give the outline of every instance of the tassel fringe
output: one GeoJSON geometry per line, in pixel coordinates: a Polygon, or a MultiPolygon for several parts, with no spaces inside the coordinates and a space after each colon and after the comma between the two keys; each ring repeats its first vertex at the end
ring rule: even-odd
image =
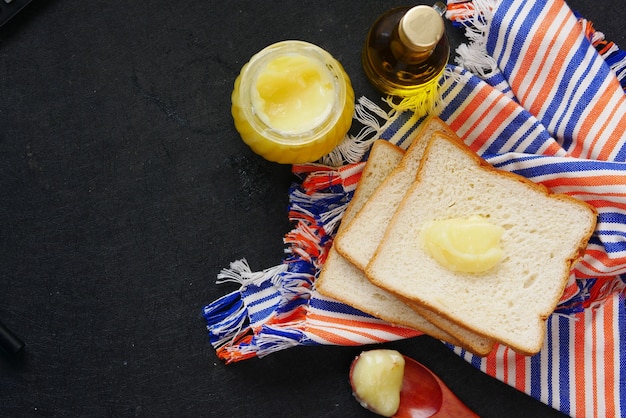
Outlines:
{"type": "Polygon", "coordinates": [[[281,272],[286,271],[286,266],[282,265],[269,268],[259,272],[253,272],[250,268],[247,260],[243,259],[231,263],[230,268],[224,269],[218,274],[216,283],[220,284],[228,282],[233,282],[243,286],[250,284],[257,284],[268,279],[274,283],[281,272]]]}
{"type": "Polygon", "coordinates": [[[473,0],[448,5],[446,17],[464,28],[468,43],[460,45],[456,50],[457,54],[456,63],[482,78],[487,78],[497,70],[497,62],[487,53],[486,46],[490,23],[493,18],[493,12],[498,4],[498,0],[473,0]]]}
{"type": "Polygon", "coordinates": [[[332,239],[354,190],[364,164],[360,162],[346,166],[344,159],[360,160],[380,133],[394,120],[394,112],[387,113],[363,97],[359,102],[355,116],[364,126],[357,136],[346,139],[340,153],[323,160],[342,167],[336,169],[330,164],[312,164],[294,165],[293,172],[301,179],[291,187],[288,216],[295,226],[284,238],[286,255],[283,264],[258,272],[253,272],[245,259],[236,261],[218,274],[217,283],[237,283],[240,289],[204,307],[203,314],[206,320],[211,344],[215,347],[218,357],[229,363],[253,357],[261,357],[292,346],[310,342],[304,332],[309,303],[315,277],[326,258],[332,244],[332,239]]]}
{"type": "Polygon", "coordinates": [[[379,138],[381,133],[386,129],[389,124],[393,122],[399,113],[395,110],[387,112],[365,97],[360,97],[355,106],[355,111],[354,120],[360,123],[362,127],[356,136],[348,135],[344,139],[332,152],[323,157],[320,161],[322,164],[334,167],[339,167],[345,164],[352,164],[361,161],[369,150],[373,141],[379,138]]]}
{"type": "MultiPolygon", "coordinates": [[[[499,4],[499,0],[449,0],[447,8],[446,17],[456,25],[464,28],[468,43],[460,45],[456,50],[457,54],[456,63],[482,78],[487,80],[497,69],[497,64],[494,58],[487,53],[486,44],[488,38],[490,24],[493,19],[493,12],[499,4]]],[[[592,22],[578,16],[579,22],[582,26],[587,38],[616,75],[622,87],[626,92],[626,53],[611,41],[606,40],[604,33],[596,31],[592,22]]]]}
{"type": "Polygon", "coordinates": [[[419,118],[431,113],[439,101],[439,94],[440,76],[436,76],[430,81],[424,84],[416,91],[412,93],[412,94],[401,99],[399,103],[395,103],[394,98],[389,96],[384,100],[396,113],[409,112],[415,115],[419,118]]]}

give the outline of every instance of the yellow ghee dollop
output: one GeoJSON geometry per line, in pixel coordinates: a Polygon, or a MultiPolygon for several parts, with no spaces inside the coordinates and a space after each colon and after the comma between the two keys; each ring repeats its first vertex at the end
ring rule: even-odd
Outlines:
{"type": "Polygon", "coordinates": [[[427,224],[421,232],[421,240],[425,248],[432,257],[443,266],[453,271],[472,273],[478,273],[487,271],[497,265],[504,255],[500,242],[504,230],[501,226],[495,225],[482,216],[474,215],[466,218],[455,218],[433,221],[427,224]]]}
{"type": "Polygon", "coordinates": [[[376,349],[361,353],[353,363],[350,379],[354,395],[362,406],[380,415],[389,417],[396,413],[400,404],[400,396],[404,374],[405,360],[403,356],[395,350],[385,349],[376,349]]]}
{"type": "Polygon", "coordinates": [[[327,68],[322,62],[303,55],[292,54],[278,57],[269,62],[258,74],[252,94],[252,103],[259,117],[269,126],[283,133],[297,133],[309,131],[317,126],[327,118],[333,106],[335,95],[333,78],[327,68]]]}

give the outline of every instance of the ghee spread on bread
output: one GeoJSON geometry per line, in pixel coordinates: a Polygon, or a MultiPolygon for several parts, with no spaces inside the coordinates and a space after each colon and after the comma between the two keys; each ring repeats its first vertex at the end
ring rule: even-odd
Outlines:
{"type": "Polygon", "coordinates": [[[504,230],[501,226],[491,223],[484,217],[477,215],[473,215],[466,218],[459,217],[430,221],[421,231],[420,238],[423,245],[429,254],[440,264],[450,270],[471,273],[481,273],[494,267],[502,258],[504,253],[500,245],[500,241],[504,230]]]}

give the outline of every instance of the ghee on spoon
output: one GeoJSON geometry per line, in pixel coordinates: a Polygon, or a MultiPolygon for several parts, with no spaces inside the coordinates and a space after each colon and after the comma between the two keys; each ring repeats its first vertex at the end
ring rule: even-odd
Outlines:
{"type": "Polygon", "coordinates": [[[449,417],[479,417],[459,400],[441,380],[431,371],[420,363],[393,350],[383,349],[377,349],[363,352],[355,358],[350,367],[350,380],[354,396],[364,407],[380,415],[390,417],[436,417],[440,418],[449,417]]]}

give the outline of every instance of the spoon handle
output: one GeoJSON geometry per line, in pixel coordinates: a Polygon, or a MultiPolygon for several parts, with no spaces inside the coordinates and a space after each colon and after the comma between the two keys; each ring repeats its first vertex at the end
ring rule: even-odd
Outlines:
{"type": "Polygon", "coordinates": [[[441,408],[431,417],[436,418],[459,418],[464,417],[471,418],[480,416],[475,413],[458,398],[447,386],[441,379],[433,373],[433,376],[438,382],[442,391],[443,400],[442,401],[441,408]]]}

